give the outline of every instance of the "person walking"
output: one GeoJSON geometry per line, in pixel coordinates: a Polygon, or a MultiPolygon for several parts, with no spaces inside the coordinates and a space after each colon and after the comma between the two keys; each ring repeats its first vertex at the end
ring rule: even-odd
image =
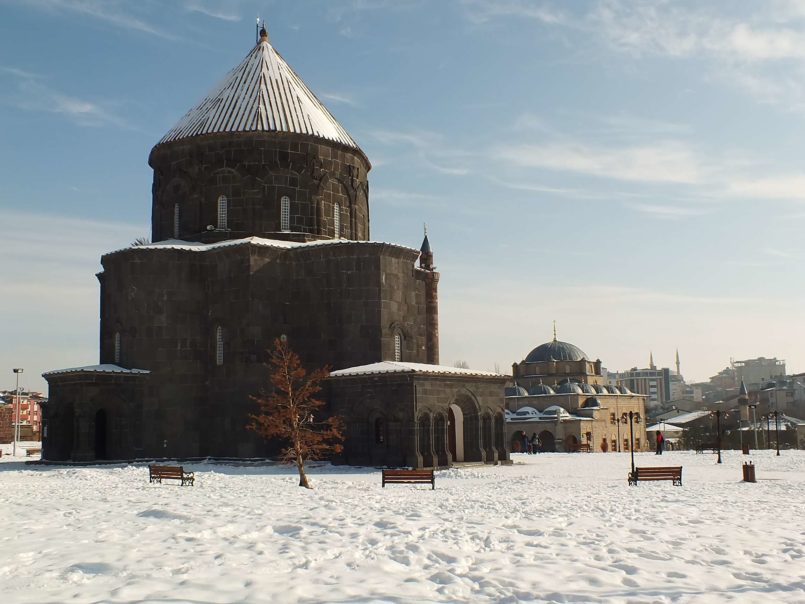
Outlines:
{"type": "Polygon", "coordinates": [[[540,452],[539,443],[539,439],[536,432],[535,431],[532,435],[530,443],[531,445],[531,449],[532,453],[536,454],[536,453],[540,452]]]}
{"type": "Polygon", "coordinates": [[[662,455],[664,442],[664,437],[661,431],[657,429],[655,438],[656,440],[656,455],[662,455]]]}

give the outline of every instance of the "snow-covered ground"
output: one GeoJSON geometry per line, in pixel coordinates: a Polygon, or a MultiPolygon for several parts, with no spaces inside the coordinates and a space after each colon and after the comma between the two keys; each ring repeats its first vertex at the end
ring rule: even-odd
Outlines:
{"type": "Polygon", "coordinates": [[[512,467],[469,467],[438,472],[435,492],[427,486],[394,485],[381,489],[379,470],[322,466],[310,470],[314,490],[299,489],[293,469],[273,466],[189,465],[196,474],[195,487],[149,484],[146,466],[72,467],[30,466],[4,455],[0,464],[0,603],[27,602],[505,602],[805,602],[805,451],[784,451],[781,458],[763,450],[750,456],[757,466],[757,484],[741,483],[741,454],[725,451],[723,465],[715,464],[715,456],[690,453],[637,454],[638,465],[684,465],[682,488],[663,482],[627,486],[629,454],[515,454],[512,467]]]}

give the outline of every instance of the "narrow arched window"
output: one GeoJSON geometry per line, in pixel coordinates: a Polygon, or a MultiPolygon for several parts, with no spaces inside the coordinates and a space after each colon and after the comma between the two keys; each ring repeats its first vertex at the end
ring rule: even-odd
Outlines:
{"type": "Polygon", "coordinates": [[[223,365],[224,356],[223,345],[223,331],[221,326],[216,326],[216,364],[219,366],[223,365]]]}
{"type": "Polygon", "coordinates": [[[283,196],[281,199],[281,229],[284,233],[290,231],[290,200],[288,196],[283,196]]]}
{"type": "Polygon", "coordinates": [[[334,238],[340,238],[340,206],[337,202],[334,205],[334,213],[333,217],[334,229],[334,238]]]}
{"type": "Polygon", "coordinates": [[[180,206],[177,202],[174,206],[173,225],[173,238],[178,239],[180,235],[180,206]]]}
{"type": "Polygon", "coordinates": [[[121,336],[120,332],[115,332],[114,337],[114,363],[116,364],[120,363],[121,355],[121,336]]]}
{"type": "Polygon", "coordinates": [[[382,418],[376,418],[374,427],[375,435],[375,444],[384,444],[385,429],[384,422],[382,418]]]}
{"type": "Polygon", "coordinates": [[[402,336],[398,333],[394,333],[394,360],[398,362],[402,360],[402,336]]]}
{"type": "Polygon", "coordinates": [[[217,228],[221,230],[227,230],[227,200],[226,196],[221,195],[218,199],[218,223],[217,228]]]}

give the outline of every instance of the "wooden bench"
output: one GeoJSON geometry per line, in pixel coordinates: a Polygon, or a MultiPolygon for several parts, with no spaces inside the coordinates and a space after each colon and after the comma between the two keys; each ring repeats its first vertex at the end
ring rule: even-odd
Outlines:
{"type": "Polygon", "coordinates": [[[629,473],[628,481],[630,485],[635,485],[640,481],[672,480],[674,485],[681,486],[682,482],[682,466],[677,467],[636,467],[633,473],[629,473]]]}
{"type": "Polygon", "coordinates": [[[30,456],[34,455],[41,454],[41,448],[29,448],[27,449],[26,450],[26,456],[30,456]]]}
{"type": "Polygon", "coordinates": [[[578,445],[577,446],[576,451],[579,452],[587,452],[587,453],[591,452],[591,448],[589,443],[582,443],[578,445]]]}
{"type": "Polygon", "coordinates": [[[709,450],[713,453],[717,453],[719,449],[718,443],[700,443],[696,445],[695,450],[697,454],[702,454],[705,450],[709,450]]]}
{"type": "Polygon", "coordinates": [[[149,465],[149,483],[157,482],[162,483],[162,479],[173,479],[181,481],[182,487],[186,484],[193,486],[194,482],[194,472],[185,472],[181,466],[171,466],[149,465]]]}
{"type": "Polygon", "coordinates": [[[382,487],[385,487],[386,483],[406,483],[423,484],[430,483],[433,491],[435,488],[435,478],[433,469],[410,470],[390,469],[382,469],[382,487]]]}

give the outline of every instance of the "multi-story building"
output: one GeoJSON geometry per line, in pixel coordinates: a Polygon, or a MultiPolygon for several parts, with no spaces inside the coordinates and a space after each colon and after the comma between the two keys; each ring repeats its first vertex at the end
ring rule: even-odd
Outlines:
{"type": "Polygon", "coordinates": [[[766,383],[786,376],[786,371],[785,361],[772,358],[759,357],[757,358],[733,362],[737,383],[744,382],[749,389],[761,387],[766,383]]]}

